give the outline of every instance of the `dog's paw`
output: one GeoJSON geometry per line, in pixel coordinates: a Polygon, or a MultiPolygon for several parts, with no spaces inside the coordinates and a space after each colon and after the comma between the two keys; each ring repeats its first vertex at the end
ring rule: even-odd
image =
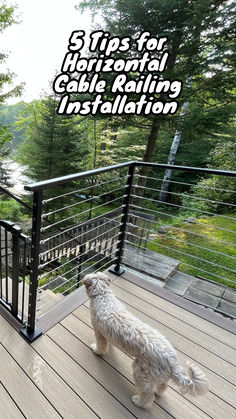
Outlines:
{"type": "Polygon", "coordinates": [[[167,390],[168,386],[168,384],[166,383],[162,383],[164,384],[161,384],[156,387],[156,391],[155,392],[156,396],[160,396],[163,392],[167,390]]]}
{"type": "Polygon", "coordinates": [[[150,409],[152,405],[152,401],[144,402],[139,395],[136,395],[132,396],[132,402],[138,407],[144,409],[150,409]]]}
{"type": "Polygon", "coordinates": [[[97,348],[97,344],[96,343],[92,343],[91,346],[92,351],[96,354],[99,355],[100,355],[100,353],[97,348]]]}
{"type": "Polygon", "coordinates": [[[142,403],[140,399],[140,396],[139,395],[135,395],[133,396],[132,397],[132,401],[134,404],[135,405],[139,407],[142,407],[142,403]]]}

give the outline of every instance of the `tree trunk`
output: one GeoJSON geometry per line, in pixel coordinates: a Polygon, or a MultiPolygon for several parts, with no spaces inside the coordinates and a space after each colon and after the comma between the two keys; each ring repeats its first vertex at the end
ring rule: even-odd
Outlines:
{"type": "MultiPolygon", "coordinates": [[[[94,127],[93,131],[94,135],[94,152],[93,165],[93,169],[96,169],[97,159],[97,122],[95,118],[94,123],[94,127]]],[[[96,181],[96,180],[95,176],[92,176],[91,187],[91,193],[90,210],[88,215],[88,219],[91,219],[92,217],[93,200],[94,192],[94,188],[96,181]]]]}
{"type": "MultiPolygon", "coordinates": [[[[175,162],[176,157],[180,143],[181,139],[181,128],[180,128],[176,130],[174,137],[169,154],[167,164],[173,165],[175,162]]],[[[169,189],[170,181],[172,174],[172,169],[167,169],[165,172],[161,188],[161,191],[159,196],[159,200],[163,202],[166,202],[169,189]]],[[[183,119],[179,126],[183,125],[183,120],[186,113],[189,103],[187,100],[182,106],[180,114],[180,120],[183,119]]],[[[191,79],[188,79],[186,83],[187,87],[191,87],[191,79]]]]}
{"type": "MultiPolygon", "coordinates": [[[[155,149],[156,142],[158,137],[158,133],[160,128],[160,122],[157,118],[153,120],[152,127],[150,133],[148,137],[146,149],[144,154],[143,161],[148,162],[152,162],[155,149]]],[[[182,41],[183,33],[181,30],[177,30],[174,37],[172,46],[168,60],[167,68],[168,72],[173,71],[178,53],[181,42],[182,41]]],[[[136,190],[138,195],[143,196],[144,194],[144,188],[146,184],[146,177],[150,169],[146,166],[143,166],[138,174],[145,177],[139,178],[137,184],[143,187],[136,190]]],[[[135,201],[136,205],[141,204],[141,199],[136,198],[135,201]]]]}
{"type": "MultiPolygon", "coordinates": [[[[154,118],[152,125],[151,130],[148,137],[145,152],[143,158],[143,162],[152,162],[155,149],[156,141],[157,141],[160,124],[158,120],[154,118]]],[[[150,169],[148,166],[142,166],[139,172],[140,177],[138,179],[137,185],[142,187],[141,188],[137,187],[135,190],[135,195],[137,195],[141,197],[139,198],[135,198],[134,202],[136,206],[140,206],[142,201],[142,196],[143,198],[145,189],[146,181],[146,176],[147,176],[150,169]]]]}
{"type": "MultiPolygon", "coordinates": [[[[176,130],[172,145],[170,151],[168,158],[167,164],[173,165],[174,164],[177,153],[181,138],[181,132],[180,130],[176,130]]],[[[161,188],[161,191],[159,196],[159,200],[163,202],[166,202],[169,188],[169,182],[171,178],[172,174],[172,169],[167,169],[165,172],[161,188]]]]}

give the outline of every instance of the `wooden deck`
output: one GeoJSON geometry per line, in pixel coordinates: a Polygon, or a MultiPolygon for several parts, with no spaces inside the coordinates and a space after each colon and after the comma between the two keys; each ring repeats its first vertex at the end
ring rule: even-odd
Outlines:
{"type": "MultiPolygon", "coordinates": [[[[181,363],[188,359],[193,360],[207,374],[210,384],[210,390],[206,396],[195,398],[181,395],[177,386],[171,383],[168,390],[160,397],[156,399],[152,409],[148,411],[141,410],[132,404],[131,397],[134,393],[131,371],[132,359],[113,347],[109,354],[102,358],[94,355],[89,348],[95,337],[91,325],[88,303],[86,302],[32,344],[28,344],[10,324],[0,315],[0,418],[11,419],[24,417],[31,418],[93,418],[97,417],[110,419],[123,418],[156,418],[160,419],[177,418],[185,419],[210,418],[228,419],[236,417],[236,336],[224,328],[198,316],[183,308],[134,284],[122,278],[115,277],[112,287],[118,297],[126,304],[130,311],[144,321],[157,328],[172,342],[176,349],[181,363]]],[[[230,321],[222,318],[222,327],[230,321]]],[[[212,313],[210,314],[219,320],[219,315],[212,313]]],[[[188,302],[190,307],[195,304],[188,302]]]]}

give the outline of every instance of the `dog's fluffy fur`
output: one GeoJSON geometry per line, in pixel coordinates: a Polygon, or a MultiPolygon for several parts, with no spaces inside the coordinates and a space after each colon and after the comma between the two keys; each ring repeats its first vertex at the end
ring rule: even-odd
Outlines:
{"type": "Polygon", "coordinates": [[[90,299],[91,318],[95,333],[96,342],[91,345],[93,352],[99,355],[103,355],[108,352],[110,343],[135,358],[132,365],[134,381],[139,394],[132,397],[133,404],[143,408],[150,408],[156,395],[161,395],[167,388],[167,383],[171,379],[180,387],[183,394],[188,393],[192,395],[200,395],[205,393],[208,388],[208,382],[201,370],[191,364],[188,365],[187,371],[184,372],[182,368],[178,363],[176,353],[174,349],[167,339],[156,330],[141,321],[128,312],[124,306],[115,296],[110,288],[110,281],[109,277],[102,273],[97,273],[84,276],[83,282],[86,288],[87,294],[90,299]]]}

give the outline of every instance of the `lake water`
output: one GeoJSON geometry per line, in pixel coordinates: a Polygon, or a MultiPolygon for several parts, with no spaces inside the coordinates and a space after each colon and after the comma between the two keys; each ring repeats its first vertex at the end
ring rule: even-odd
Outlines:
{"type": "Polygon", "coordinates": [[[7,171],[9,175],[10,182],[13,186],[10,190],[17,195],[24,195],[28,193],[28,192],[24,190],[24,186],[32,182],[31,181],[27,176],[26,177],[23,173],[25,166],[21,166],[19,163],[9,159],[4,162],[4,167],[7,171]]]}

